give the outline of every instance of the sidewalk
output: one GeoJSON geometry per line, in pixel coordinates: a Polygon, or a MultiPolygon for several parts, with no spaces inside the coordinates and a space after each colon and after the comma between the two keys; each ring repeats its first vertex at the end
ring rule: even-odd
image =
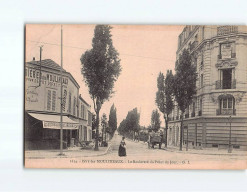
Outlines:
{"type": "MultiPolygon", "coordinates": [[[[235,149],[232,149],[232,153],[228,153],[228,149],[208,148],[202,148],[204,149],[196,148],[188,148],[188,151],[186,151],[186,146],[183,146],[182,151],[179,150],[179,146],[175,147],[176,146],[169,146],[166,148],[164,148],[164,144],[162,144],[162,146],[161,150],[163,150],[169,152],[182,153],[187,154],[191,154],[208,155],[221,155],[238,156],[247,156],[247,151],[243,151],[235,149]]],[[[138,143],[145,145],[149,145],[148,144],[147,142],[140,141],[138,142],[128,138],[125,138],[128,140],[133,142],[138,143]]],[[[157,146],[156,147],[157,149],[157,146]]]]}
{"type": "Polygon", "coordinates": [[[186,151],[186,146],[183,146],[182,151],[179,150],[179,147],[169,146],[166,148],[162,147],[162,149],[166,151],[179,153],[190,154],[210,155],[221,155],[238,156],[247,156],[247,151],[243,151],[235,149],[232,150],[232,153],[228,153],[228,149],[209,148],[202,148],[204,149],[196,148],[188,148],[188,151],[186,151]]]}
{"type": "Polygon", "coordinates": [[[40,159],[59,158],[71,158],[84,157],[88,157],[101,156],[106,154],[110,151],[111,145],[110,141],[108,144],[108,147],[99,147],[99,151],[94,151],[94,148],[91,148],[81,149],[81,147],[75,147],[67,149],[64,149],[63,152],[64,155],[60,156],[60,150],[33,150],[25,151],[25,158],[28,159],[40,159]]]}

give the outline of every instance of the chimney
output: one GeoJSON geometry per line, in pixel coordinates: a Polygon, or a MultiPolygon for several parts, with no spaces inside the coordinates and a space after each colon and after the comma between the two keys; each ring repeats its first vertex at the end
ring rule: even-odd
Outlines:
{"type": "Polygon", "coordinates": [[[35,61],[35,57],[33,57],[33,61],[35,61]]]}

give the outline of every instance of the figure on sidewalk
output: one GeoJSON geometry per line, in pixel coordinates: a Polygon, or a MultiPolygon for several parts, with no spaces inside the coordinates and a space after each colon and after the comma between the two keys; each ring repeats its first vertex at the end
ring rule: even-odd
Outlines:
{"type": "Polygon", "coordinates": [[[119,150],[118,152],[119,156],[126,156],[126,148],[125,137],[122,137],[122,139],[120,143],[119,150]]]}

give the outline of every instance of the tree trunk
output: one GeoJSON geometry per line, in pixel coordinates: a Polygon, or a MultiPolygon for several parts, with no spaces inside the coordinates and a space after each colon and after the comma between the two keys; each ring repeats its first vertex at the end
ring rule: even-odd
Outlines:
{"type": "Polygon", "coordinates": [[[96,129],[95,142],[95,146],[94,150],[97,151],[99,150],[98,145],[99,131],[99,111],[97,111],[96,114],[96,129]]]}
{"type": "Polygon", "coordinates": [[[165,139],[165,148],[167,148],[168,143],[167,145],[168,142],[167,137],[168,139],[168,114],[166,119],[164,116],[166,126],[166,130],[165,139]]]}
{"type": "Polygon", "coordinates": [[[184,112],[182,112],[181,124],[180,131],[180,149],[178,150],[182,151],[183,137],[183,118],[184,112]]]}

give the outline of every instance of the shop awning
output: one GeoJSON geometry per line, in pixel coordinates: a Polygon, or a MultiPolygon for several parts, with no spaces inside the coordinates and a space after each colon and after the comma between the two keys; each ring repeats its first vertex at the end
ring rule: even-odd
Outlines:
{"type": "MultiPolygon", "coordinates": [[[[29,115],[43,122],[43,128],[54,129],[60,129],[60,115],[53,115],[45,114],[29,113],[29,115]]],[[[79,123],[75,121],[72,120],[66,116],[64,116],[62,117],[63,121],[62,126],[63,124],[63,129],[68,130],[74,129],[78,129],[79,127],[79,123]]]]}

